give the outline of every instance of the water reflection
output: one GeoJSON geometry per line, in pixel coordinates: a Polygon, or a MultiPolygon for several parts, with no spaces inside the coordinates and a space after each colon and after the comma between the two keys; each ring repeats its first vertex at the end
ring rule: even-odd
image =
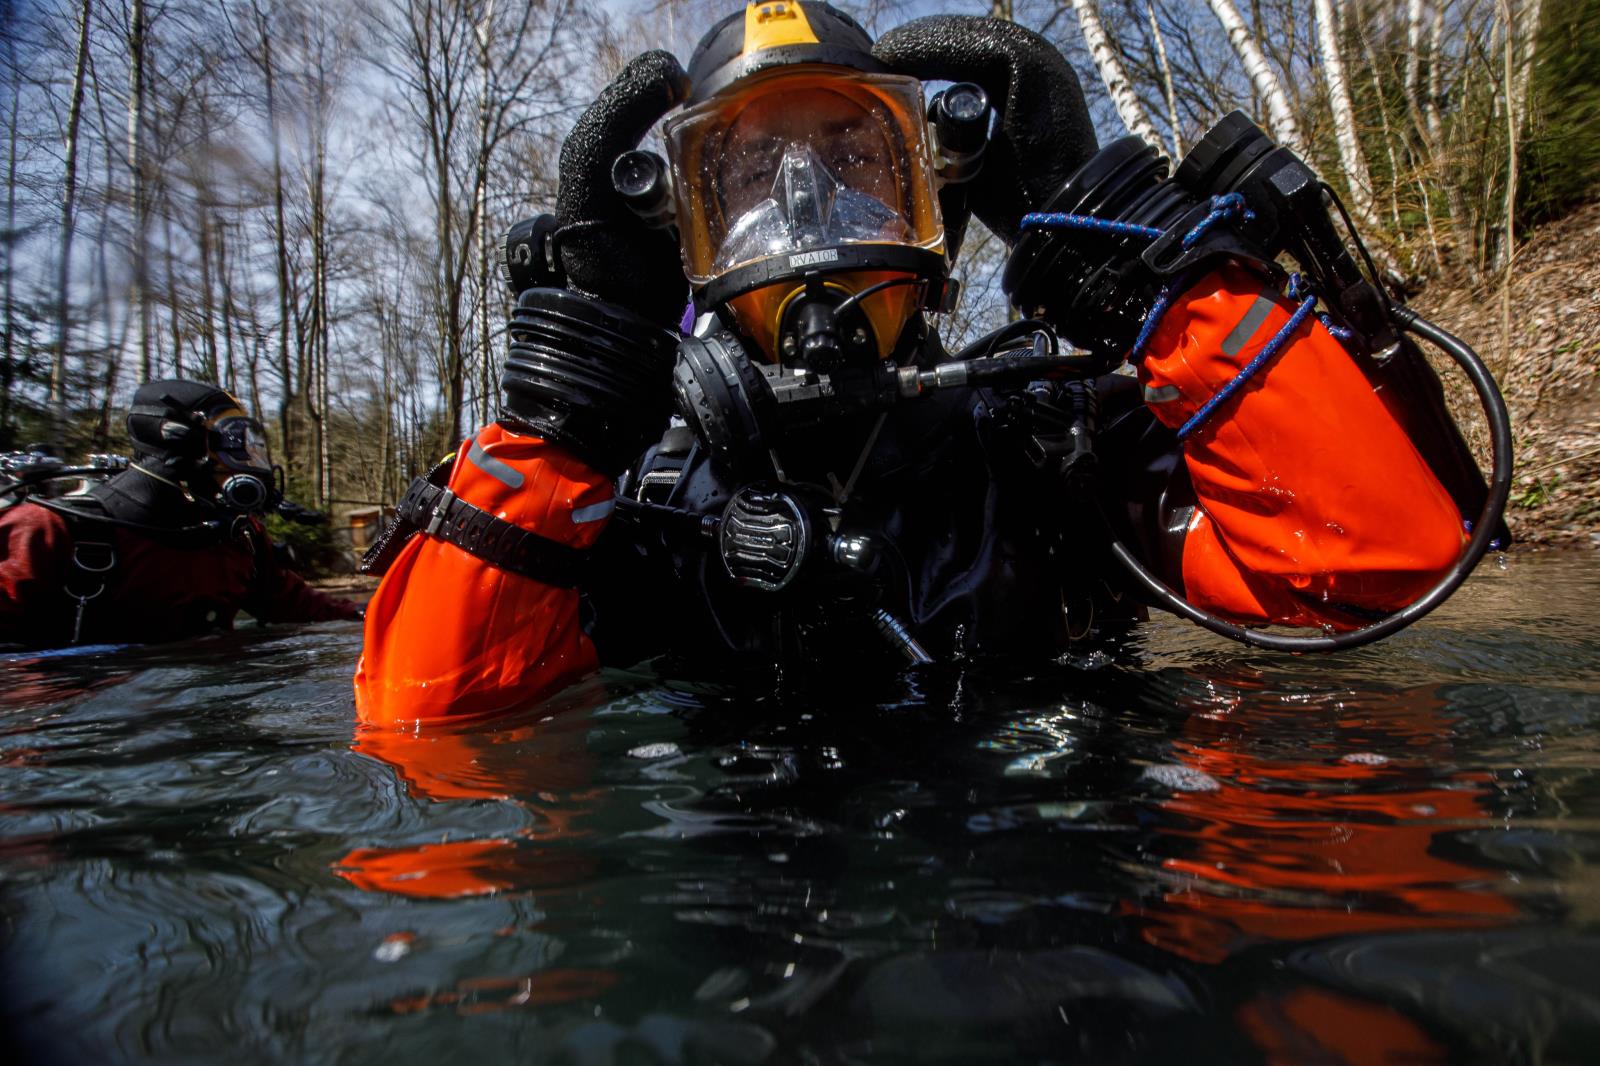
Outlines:
{"type": "Polygon", "coordinates": [[[528,823],[510,836],[441,840],[398,846],[374,846],[352,849],[332,866],[335,873],[363,890],[388,892],[417,899],[441,899],[580,883],[593,873],[594,863],[573,845],[585,834],[580,822],[592,797],[592,760],[585,746],[588,724],[581,709],[569,707],[559,714],[542,707],[535,719],[446,731],[403,733],[360,727],[351,749],[391,767],[413,797],[429,802],[498,801],[522,811],[528,823]]]}
{"type": "Polygon", "coordinates": [[[334,626],[272,631],[112,657],[13,663],[0,702],[0,1020],[48,1061],[215,1059],[219,1046],[248,1061],[768,1062],[1585,1060],[1599,1044],[1600,875],[1600,570],[1512,571],[1488,583],[1535,578],[1520,599],[1477,579],[1447,609],[1378,649],[1314,661],[1243,651],[1158,623],[1121,645],[1059,664],[963,664],[866,681],[845,672],[763,685],[682,674],[614,675],[498,727],[412,735],[353,732],[349,677],[360,634],[334,626]],[[1547,602],[1590,612],[1584,625],[1548,618],[1547,602]]]}
{"type": "Polygon", "coordinates": [[[1519,910],[1505,892],[1505,873],[1441,855],[1439,844],[1460,831],[1489,825],[1494,791],[1492,773],[1463,764],[1452,742],[1455,722],[1437,685],[1386,693],[1327,693],[1287,700],[1258,677],[1220,693],[1216,679],[1191,675],[1190,683],[1207,691],[1190,711],[1171,747],[1172,767],[1182,768],[1171,795],[1158,802],[1164,827],[1145,855],[1146,873],[1165,886],[1158,899],[1127,906],[1146,941],[1188,958],[1215,963],[1259,941],[1297,940],[1391,930],[1489,926],[1514,919],[1519,910]]]}

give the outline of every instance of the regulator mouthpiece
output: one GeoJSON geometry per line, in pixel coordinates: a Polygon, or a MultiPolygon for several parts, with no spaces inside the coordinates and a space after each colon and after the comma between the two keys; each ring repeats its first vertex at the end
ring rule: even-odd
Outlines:
{"type": "Polygon", "coordinates": [[[243,513],[259,512],[265,509],[272,495],[271,488],[260,478],[251,474],[233,474],[224,481],[219,492],[220,499],[224,506],[231,510],[243,513]]]}

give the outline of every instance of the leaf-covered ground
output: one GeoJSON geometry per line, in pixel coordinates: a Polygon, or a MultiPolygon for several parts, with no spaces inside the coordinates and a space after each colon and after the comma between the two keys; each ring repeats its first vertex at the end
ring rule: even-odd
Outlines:
{"type": "MultiPolygon", "coordinates": [[[[1473,286],[1435,283],[1412,302],[1421,312],[1475,347],[1495,372],[1509,404],[1516,443],[1516,472],[1508,519],[1514,535],[1522,545],[1600,548],[1600,203],[1594,203],[1540,229],[1519,247],[1510,288],[1508,331],[1500,275],[1473,286]]],[[[1458,371],[1443,371],[1457,420],[1474,444],[1481,446],[1483,420],[1470,389],[1458,371]]]]}

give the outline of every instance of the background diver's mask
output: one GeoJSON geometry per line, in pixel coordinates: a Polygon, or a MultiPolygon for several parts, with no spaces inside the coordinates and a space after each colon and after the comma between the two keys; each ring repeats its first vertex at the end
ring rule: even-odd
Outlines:
{"type": "Polygon", "coordinates": [[[919,80],[811,64],[757,75],[674,117],[665,127],[685,267],[700,311],[725,309],[759,361],[795,363],[821,370],[838,361],[876,360],[888,356],[916,311],[942,300],[947,266],[919,80]]]}
{"type": "Polygon", "coordinates": [[[149,381],[135,391],[126,423],[135,455],[135,467],[164,480],[181,483],[197,503],[236,512],[254,512],[269,509],[281,499],[281,469],[273,466],[263,426],[249,416],[237,398],[215,384],[178,379],[149,381]]]}
{"type": "Polygon", "coordinates": [[[277,485],[278,468],[274,467],[264,427],[241,410],[232,409],[207,422],[207,452],[210,459],[221,471],[221,484],[217,491],[218,500],[227,509],[242,512],[259,512],[267,509],[281,493],[277,485]]]}

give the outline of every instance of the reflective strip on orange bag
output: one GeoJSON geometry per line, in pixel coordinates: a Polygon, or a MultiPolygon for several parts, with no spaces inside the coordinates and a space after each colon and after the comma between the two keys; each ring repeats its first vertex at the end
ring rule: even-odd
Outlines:
{"type": "MultiPolygon", "coordinates": [[[[550,586],[496,568],[450,544],[419,534],[409,542],[389,569],[367,607],[364,650],[355,678],[357,712],[367,724],[398,726],[424,721],[488,715],[521,707],[596,667],[595,649],[579,626],[577,590],[550,586]]],[[[583,549],[592,546],[605,525],[612,501],[612,482],[555,445],[491,424],[460,448],[448,486],[460,498],[508,522],[562,544],[583,549]]]]}
{"type": "MultiPolygon", "coordinates": [[[[1390,612],[1424,593],[1459,556],[1465,538],[1457,508],[1339,342],[1314,317],[1301,326],[1284,350],[1184,440],[1185,459],[1201,506],[1184,545],[1184,593],[1190,603],[1233,619],[1349,629],[1361,621],[1339,607],[1390,612]]],[[[1162,422],[1175,430],[1237,374],[1287,322],[1295,307],[1250,271],[1232,266],[1209,275],[1170,307],[1148,346],[1139,374],[1150,406],[1162,422]]]]}

